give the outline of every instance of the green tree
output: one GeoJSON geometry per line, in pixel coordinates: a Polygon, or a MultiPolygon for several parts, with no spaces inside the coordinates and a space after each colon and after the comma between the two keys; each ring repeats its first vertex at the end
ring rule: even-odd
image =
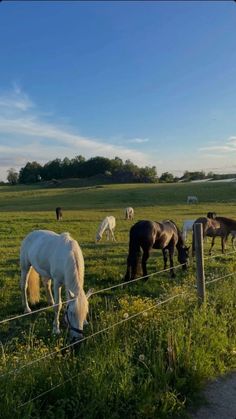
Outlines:
{"type": "Polygon", "coordinates": [[[160,175],[159,182],[164,183],[169,183],[174,182],[174,178],[173,174],[172,174],[168,172],[164,172],[161,176],[160,175]]]}
{"type": "Polygon", "coordinates": [[[13,168],[11,168],[6,172],[8,172],[7,179],[8,182],[12,185],[16,185],[18,182],[19,175],[17,171],[13,168]]]}

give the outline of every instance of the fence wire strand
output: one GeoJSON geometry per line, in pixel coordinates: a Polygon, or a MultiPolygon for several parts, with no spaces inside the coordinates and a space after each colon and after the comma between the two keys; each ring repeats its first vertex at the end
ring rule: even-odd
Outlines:
{"type": "Polygon", "coordinates": [[[155,304],[148,308],[132,315],[113,324],[107,327],[81,339],[65,346],[55,351],[51,352],[48,354],[38,358],[26,364],[17,369],[15,369],[1,375],[0,374],[0,378],[1,378],[8,375],[20,372],[20,371],[29,366],[31,366],[44,359],[48,358],[61,352],[65,350],[73,347],[91,338],[111,329],[140,315],[157,307],[186,294],[188,292],[184,291],[183,293],[177,294],[173,296],[161,301],[157,301],[155,304]]]}
{"type": "MultiPolygon", "coordinates": [[[[167,268],[162,270],[161,270],[150,274],[127,281],[118,284],[99,290],[91,292],[90,296],[91,296],[108,291],[112,289],[125,286],[138,281],[144,279],[166,272],[170,271],[172,268],[167,268]]],[[[44,307],[41,308],[36,310],[11,317],[0,321],[0,325],[17,319],[22,318],[48,310],[56,307],[60,305],[57,303],[52,305],[44,307]]],[[[62,300],[61,304],[64,305],[75,300],[75,298],[73,298],[63,302],[62,300]]],[[[176,269],[182,266],[183,266],[183,264],[179,264],[174,267],[174,269],[176,269]]]]}

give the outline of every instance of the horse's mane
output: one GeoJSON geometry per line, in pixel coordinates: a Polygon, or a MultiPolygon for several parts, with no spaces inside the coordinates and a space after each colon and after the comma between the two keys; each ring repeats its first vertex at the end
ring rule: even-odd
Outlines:
{"type": "Polygon", "coordinates": [[[184,245],[184,240],[182,234],[180,230],[176,224],[173,220],[168,219],[168,220],[163,221],[165,222],[169,222],[174,225],[174,226],[176,229],[178,237],[178,242],[180,245],[184,245]]]}
{"type": "Polygon", "coordinates": [[[65,243],[69,245],[71,252],[72,259],[70,258],[68,259],[67,268],[69,273],[72,278],[75,277],[77,278],[77,284],[74,284],[77,291],[78,286],[83,288],[84,278],[84,261],[82,253],[80,248],[78,242],[71,237],[70,233],[66,232],[60,234],[60,236],[65,243]]]}
{"type": "Polygon", "coordinates": [[[64,241],[64,242],[68,243],[69,241],[73,240],[69,232],[64,232],[60,234],[60,236],[64,241]]]}

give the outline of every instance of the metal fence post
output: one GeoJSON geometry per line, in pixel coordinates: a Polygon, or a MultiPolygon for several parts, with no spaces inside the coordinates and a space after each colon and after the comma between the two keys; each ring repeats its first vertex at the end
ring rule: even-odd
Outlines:
{"type": "Polygon", "coordinates": [[[196,260],[196,272],[197,288],[197,292],[200,304],[204,303],[205,301],[205,275],[204,268],[203,247],[203,230],[201,222],[196,224],[194,224],[194,238],[195,242],[196,260]]]}

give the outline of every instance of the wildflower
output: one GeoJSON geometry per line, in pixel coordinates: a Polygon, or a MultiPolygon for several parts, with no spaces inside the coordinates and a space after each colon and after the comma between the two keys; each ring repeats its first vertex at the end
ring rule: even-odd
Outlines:
{"type": "Polygon", "coordinates": [[[123,318],[126,319],[130,316],[129,315],[128,313],[124,313],[123,318]]]}
{"type": "Polygon", "coordinates": [[[139,357],[139,361],[141,361],[141,362],[145,360],[145,358],[144,354],[140,354],[139,357]]]}

